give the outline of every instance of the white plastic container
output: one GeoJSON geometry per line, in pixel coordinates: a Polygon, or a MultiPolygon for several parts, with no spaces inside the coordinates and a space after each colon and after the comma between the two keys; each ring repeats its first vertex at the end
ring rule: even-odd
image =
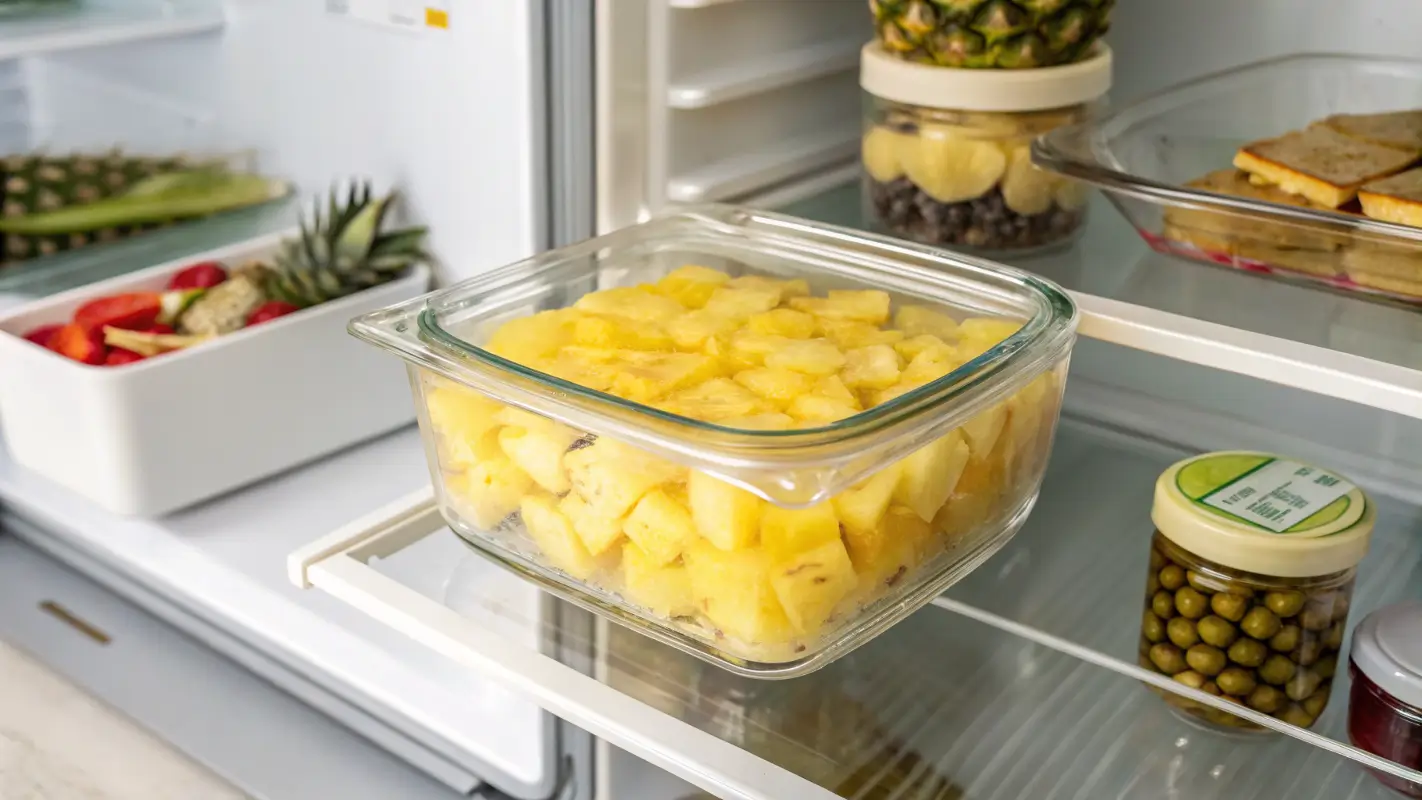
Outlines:
{"type": "Polygon", "coordinates": [[[91,299],[120,293],[163,289],[171,274],[192,263],[215,260],[232,266],[271,254],[288,233],[259,238],[68,291],[6,311],[0,318],[0,341],[0,429],[14,461],[121,515],[159,516],[220,494],[415,421],[402,367],[346,335],[346,324],[351,317],[420,295],[427,290],[431,273],[424,266],[397,280],[180,351],[120,367],[98,367],[81,364],[27,342],[19,336],[38,325],[68,322],[77,307],[91,299]]]}

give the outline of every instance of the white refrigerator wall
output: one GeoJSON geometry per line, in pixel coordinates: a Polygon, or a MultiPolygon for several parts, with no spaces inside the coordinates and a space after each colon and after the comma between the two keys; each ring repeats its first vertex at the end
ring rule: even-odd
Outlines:
{"type": "MultiPolygon", "coordinates": [[[[437,277],[444,282],[462,279],[531,254],[542,240],[544,220],[542,123],[544,96],[539,3],[522,0],[450,4],[449,30],[401,31],[328,13],[325,0],[226,0],[227,26],[222,33],[51,56],[38,66],[70,77],[76,71],[87,79],[142,98],[158,98],[157,107],[175,110],[172,126],[202,128],[200,137],[153,125],[154,103],[131,102],[129,119],[119,107],[105,125],[65,126],[64,146],[108,146],[121,134],[127,147],[157,149],[175,140],[203,142],[223,150],[255,149],[263,171],[293,179],[304,193],[320,192],[335,179],[367,175],[380,187],[397,186],[403,194],[405,215],[432,227],[431,245],[441,261],[437,277]],[[102,139],[83,141],[87,130],[102,139]]],[[[80,95],[54,92],[50,104],[74,103],[67,117],[82,114],[80,95]]]]}

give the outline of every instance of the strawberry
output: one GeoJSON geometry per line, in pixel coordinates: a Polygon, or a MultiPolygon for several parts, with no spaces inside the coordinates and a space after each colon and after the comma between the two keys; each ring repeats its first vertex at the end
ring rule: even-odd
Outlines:
{"type": "Polygon", "coordinates": [[[145,356],[127,349],[115,347],[110,349],[105,359],[104,364],[108,366],[119,366],[144,360],[145,356]]]}
{"type": "Polygon", "coordinates": [[[99,365],[105,363],[107,352],[102,339],[102,331],[86,329],[83,325],[72,323],[64,326],[54,333],[49,342],[49,348],[62,355],[79,362],[92,365],[99,365]]]}
{"type": "Polygon", "coordinates": [[[301,308],[293,304],[280,301],[269,301],[259,306],[251,312],[246,321],[247,326],[259,324],[297,311],[301,308]]]}
{"type": "Polygon", "coordinates": [[[154,325],[162,309],[161,295],[153,292],[142,292],[99,298],[83,305],[75,312],[74,323],[89,331],[94,331],[102,335],[102,328],[109,326],[132,330],[144,330],[154,325]]]}
{"type": "Polygon", "coordinates": [[[64,326],[57,324],[50,324],[36,327],[23,335],[23,338],[42,347],[48,347],[50,341],[55,333],[64,326]]]}
{"type": "Polygon", "coordinates": [[[187,267],[174,274],[166,287],[170,290],[192,289],[197,288],[204,289],[213,287],[225,281],[228,275],[225,269],[220,263],[211,261],[195,264],[187,267]]]}

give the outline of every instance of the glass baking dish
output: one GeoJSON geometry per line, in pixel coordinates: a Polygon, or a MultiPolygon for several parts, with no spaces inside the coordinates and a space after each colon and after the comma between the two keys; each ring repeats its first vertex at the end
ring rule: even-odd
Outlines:
{"type": "Polygon", "coordinates": [[[1052,130],[1033,143],[1034,164],[1100,187],[1153,249],[1208,263],[1410,303],[1422,303],[1422,229],[1365,217],[1356,212],[1356,200],[1338,210],[1280,202],[1281,194],[1235,181],[1231,160],[1241,145],[1299,130],[1330,115],[1422,110],[1422,61],[1358,56],[1305,54],[1267,60],[1190,81],[1113,110],[1093,120],[1052,130]]]}
{"type": "Polygon", "coordinates": [[[1054,431],[1076,323],[1075,305],[1059,288],[1023,272],[884,238],[756,211],[709,205],[696,207],[520,262],[423,297],[352,320],[353,335],[406,358],[437,496],[449,524],[477,551],[575,603],[742,675],[791,678],[822,667],[909,614],[982,562],[1012,537],[1034,504],[1054,431]]]}

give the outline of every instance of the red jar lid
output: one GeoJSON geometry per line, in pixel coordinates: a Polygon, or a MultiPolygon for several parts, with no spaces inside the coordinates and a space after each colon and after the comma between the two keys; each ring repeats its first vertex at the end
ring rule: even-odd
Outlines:
{"type": "Polygon", "coordinates": [[[1398,701],[1416,708],[1422,708],[1422,602],[1413,601],[1380,608],[1365,617],[1354,632],[1351,654],[1352,661],[1367,678],[1398,701]]]}

